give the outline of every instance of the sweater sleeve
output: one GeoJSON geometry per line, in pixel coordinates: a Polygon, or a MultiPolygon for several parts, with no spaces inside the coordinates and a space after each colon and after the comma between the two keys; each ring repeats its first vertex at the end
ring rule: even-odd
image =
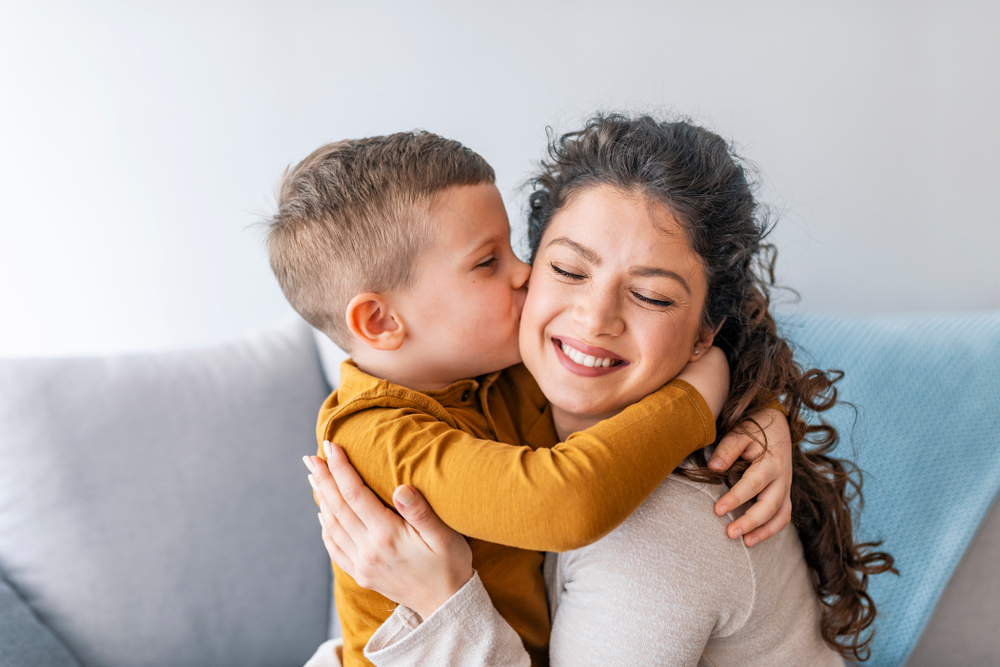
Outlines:
{"type": "Polygon", "coordinates": [[[364,650],[365,657],[378,667],[408,667],[412,665],[433,665],[444,667],[530,667],[530,658],[518,635],[495,609],[477,573],[468,583],[425,620],[403,605],[398,606],[390,618],[377,629],[364,650]]]}
{"type": "Polygon", "coordinates": [[[340,444],[363,479],[390,507],[392,491],[403,482],[420,490],[443,521],[466,536],[534,551],[565,551],[592,543],[624,521],[688,454],[713,442],[716,427],[707,404],[692,386],[676,379],[638,403],[551,448],[534,449],[475,438],[418,409],[396,408],[369,409],[351,415],[350,433],[360,435],[353,446],[329,432],[326,437],[340,444]]]}

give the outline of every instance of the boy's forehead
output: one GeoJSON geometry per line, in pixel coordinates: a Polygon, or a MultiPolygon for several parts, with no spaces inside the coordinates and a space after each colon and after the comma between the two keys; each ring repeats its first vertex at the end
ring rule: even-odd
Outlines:
{"type": "Polygon", "coordinates": [[[492,243],[509,241],[510,227],[503,201],[495,185],[490,183],[470,186],[456,186],[440,192],[429,209],[430,225],[434,232],[436,246],[447,245],[451,252],[471,253],[492,243]]]}

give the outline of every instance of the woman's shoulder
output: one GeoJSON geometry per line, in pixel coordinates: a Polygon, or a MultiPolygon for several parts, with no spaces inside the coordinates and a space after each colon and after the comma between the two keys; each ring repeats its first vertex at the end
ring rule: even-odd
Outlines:
{"type": "Polygon", "coordinates": [[[550,596],[571,593],[571,598],[607,603],[614,607],[622,605],[641,608],[641,616],[662,617],[664,608],[685,619],[707,635],[719,633],[730,634],[744,623],[750,614],[755,594],[755,574],[742,541],[727,538],[725,531],[731,517],[715,515],[714,506],[717,495],[713,488],[670,475],[626,521],[605,537],[586,547],[559,555],[557,563],[549,563],[550,596]],[[636,598],[635,591],[644,591],[636,598]]]}
{"type": "Polygon", "coordinates": [[[586,547],[567,553],[567,560],[587,565],[605,562],[610,569],[622,562],[640,562],[645,564],[645,569],[653,574],[679,572],[697,573],[699,581],[713,580],[721,590],[727,587],[729,579],[737,580],[741,589],[753,579],[748,556],[741,541],[728,539],[725,530],[734,515],[717,516],[714,511],[715,502],[723,493],[711,485],[701,484],[671,474],[631,516],[605,537],[586,547]]]}

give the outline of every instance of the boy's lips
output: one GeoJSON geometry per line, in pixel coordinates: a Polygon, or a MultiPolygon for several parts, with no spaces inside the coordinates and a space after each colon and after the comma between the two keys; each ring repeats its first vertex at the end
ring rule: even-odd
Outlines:
{"type": "Polygon", "coordinates": [[[594,377],[606,375],[617,371],[625,367],[629,363],[611,351],[599,347],[587,345],[577,340],[565,337],[551,338],[558,359],[563,366],[575,374],[586,377],[594,377]]]}

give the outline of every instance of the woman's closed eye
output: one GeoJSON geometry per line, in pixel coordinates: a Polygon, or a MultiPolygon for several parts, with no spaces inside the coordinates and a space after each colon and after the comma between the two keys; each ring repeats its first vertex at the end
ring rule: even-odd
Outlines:
{"type": "Polygon", "coordinates": [[[632,294],[635,298],[641,302],[657,307],[665,308],[674,305],[674,302],[669,300],[654,299],[633,291],[632,294]]]}
{"type": "Polygon", "coordinates": [[[553,271],[559,276],[571,280],[583,280],[587,277],[585,275],[577,274],[559,267],[555,263],[549,262],[550,266],[553,271]]]}

